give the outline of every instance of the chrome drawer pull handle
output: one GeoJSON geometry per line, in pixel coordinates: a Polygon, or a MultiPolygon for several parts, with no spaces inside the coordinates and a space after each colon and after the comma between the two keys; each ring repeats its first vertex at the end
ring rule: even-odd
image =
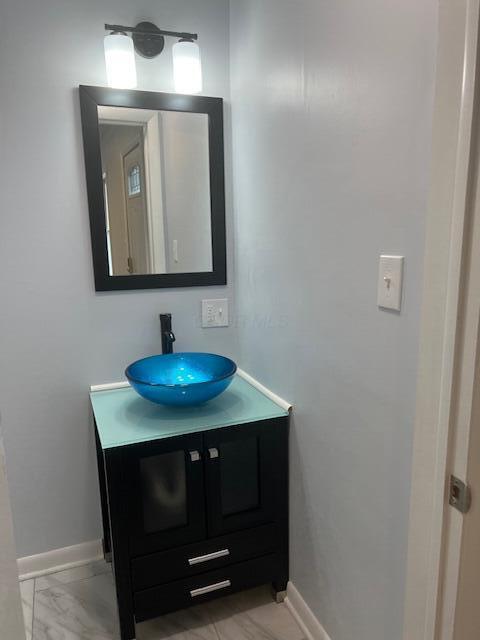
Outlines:
{"type": "Polygon", "coordinates": [[[192,598],[230,587],[232,582],[229,580],[224,580],[224,581],[203,587],[189,591],[192,598]]]}
{"type": "Polygon", "coordinates": [[[189,451],[191,462],[198,462],[201,458],[200,453],[197,451],[189,451]]]}
{"type": "Polygon", "coordinates": [[[219,452],[217,448],[213,447],[208,449],[210,459],[215,459],[219,457],[219,452]]]}
{"type": "Polygon", "coordinates": [[[188,559],[188,562],[190,566],[207,562],[212,560],[230,555],[229,549],[224,549],[215,552],[196,557],[188,559]]]}

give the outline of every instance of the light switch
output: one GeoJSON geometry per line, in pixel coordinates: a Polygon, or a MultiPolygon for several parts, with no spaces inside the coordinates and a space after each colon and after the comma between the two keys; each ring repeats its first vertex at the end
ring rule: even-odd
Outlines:
{"type": "Polygon", "coordinates": [[[214,300],[202,300],[202,327],[206,328],[217,327],[225,327],[229,325],[228,303],[228,299],[218,299],[214,300]]]}
{"type": "Polygon", "coordinates": [[[404,256],[380,255],[378,287],[378,307],[400,311],[401,307],[403,276],[403,272],[404,256]]]}

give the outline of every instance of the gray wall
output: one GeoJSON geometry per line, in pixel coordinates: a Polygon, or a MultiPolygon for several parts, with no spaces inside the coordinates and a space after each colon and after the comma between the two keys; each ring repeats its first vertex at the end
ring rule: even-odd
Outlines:
{"type": "MultiPolygon", "coordinates": [[[[235,356],[232,330],[200,330],[198,323],[201,297],[231,297],[231,288],[194,289],[105,294],[94,293],[77,84],[106,84],[103,50],[104,22],[133,24],[148,17],[163,27],[200,32],[206,95],[228,96],[228,3],[224,0],[84,0],[3,0],[0,6],[0,191],[1,195],[0,252],[2,264],[0,284],[0,410],[4,432],[18,555],[23,556],[99,538],[100,527],[96,472],[87,392],[90,384],[122,379],[125,365],[138,357],[160,351],[158,312],[173,312],[178,349],[207,349],[235,356]]],[[[136,57],[140,89],[173,90],[170,49],[160,60],[148,61],[136,57]]]]}
{"type": "Polygon", "coordinates": [[[2,430],[0,425],[0,557],[0,627],[4,637],[25,640],[25,623],[23,618],[16,557],[8,483],[6,473],[2,430]]]}
{"type": "Polygon", "coordinates": [[[167,260],[167,273],[186,273],[196,271],[212,271],[211,217],[209,148],[209,119],[207,115],[169,112],[163,112],[161,116],[164,181],[164,203],[165,241],[167,260]],[[173,243],[176,239],[178,250],[178,263],[174,258],[173,243]]]}
{"type": "Polygon", "coordinates": [[[399,640],[401,636],[417,350],[437,19],[435,0],[375,0],[332,2],[313,0],[247,0],[231,3],[231,59],[236,261],[236,295],[243,368],[295,404],[291,444],[291,578],[334,640],[399,640]],[[378,256],[382,251],[406,255],[405,294],[401,315],[380,311],[376,306],[378,256]]]}
{"type": "MultiPolygon", "coordinates": [[[[180,349],[210,349],[236,357],[235,336],[240,335],[241,365],[296,405],[292,437],[292,579],[334,640],[399,640],[401,632],[424,219],[427,180],[436,19],[435,0],[319,2],[315,0],[246,0],[231,3],[232,71],[238,309],[234,329],[202,331],[197,325],[201,297],[231,296],[231,288],[94,294],[78,104],[77,84],[105,84],[102,42],[104,21],[132,23],[149,17],[163,27],[200,31],[206,94],[228,96],[227,6],[224,0],[141,0],[133,5],[125,0],[4,0],[0,7],[0,160],[2,276],[0,282],[0,408],[5,437],[18,550],[20,557],[100,537],[96,474],[87,393],[88,385],[122,378],[125,363],[159,349],[158,312],[172,311],[180,349]],[[400,316],[376,309],[377,257],[383,251],[407,255],[404,307],[400,316]]],[[[172,90],[170,53],[152,63],[137,58],[141,89],[172,90]]]]}

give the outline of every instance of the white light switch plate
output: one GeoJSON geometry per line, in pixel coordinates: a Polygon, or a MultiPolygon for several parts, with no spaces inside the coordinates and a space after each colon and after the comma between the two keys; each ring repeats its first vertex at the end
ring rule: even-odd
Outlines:
{"type": "Polygon", "coordinates": [[[402,298],[403,274],[404,256],[381,255],[380,259],[378,285],[378,307],[400,311],[402,298]]]}
{"type": "Polygon", "coordinates": [[[228,299],[218,299],[214,300],[202,300],[202,327],[206,328],[217,327],[225,327],[229,325],[228,303],[228,299]]]}

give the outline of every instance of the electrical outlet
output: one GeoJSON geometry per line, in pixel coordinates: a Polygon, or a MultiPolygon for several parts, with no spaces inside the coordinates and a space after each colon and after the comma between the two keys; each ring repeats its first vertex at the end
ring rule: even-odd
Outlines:
{"type": "Polygon", "coordinates": [[[202,300],[202,327],[206,328],[219,327],[225,327],[229,325],[228,308],[228,299],[218,299],[214,300],[202,300]]]}

